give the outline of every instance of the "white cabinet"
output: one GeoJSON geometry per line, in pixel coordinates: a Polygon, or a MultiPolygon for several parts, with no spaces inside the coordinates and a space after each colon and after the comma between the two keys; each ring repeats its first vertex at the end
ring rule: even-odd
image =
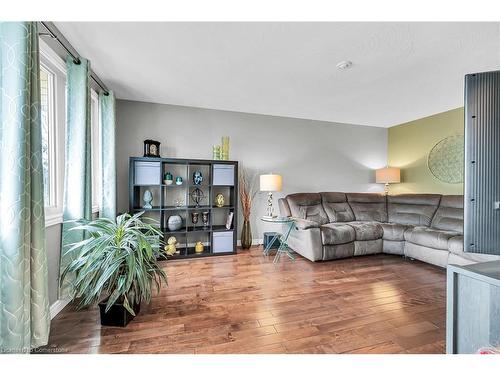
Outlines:
{"type": "Polygon", "coordinates": [[[134,165],[134,174],[135,178],[134,180],[134,184],[139,185],[157,185],[161,184],[161,162],[152,162],[136,161],[134,165]]]}
{"type": "Polygon", "coordinates": [[[213,185],[219,185],[234,186],[235,181],[234,180],[234,165],[220,164],[213,164],[213,185]]]}
{"type": "Polygon", "coordinates": [[[214,232],[213,235],[213,253],[233,252],[233,238],[234,234],[233,231],[229,231],[225,232],[214,232]]]}

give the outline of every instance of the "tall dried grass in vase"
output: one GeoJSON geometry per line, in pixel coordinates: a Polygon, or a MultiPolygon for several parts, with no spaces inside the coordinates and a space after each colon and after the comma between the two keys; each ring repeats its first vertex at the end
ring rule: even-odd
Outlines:
{"type": "Polygon", "coordinates": [[[253,181],[249,180],[248,176],[245,170],[242,168],[239,175],[239,194],[242,210],[243,217],[244,221],[241,236],[241,247],[244,249],[249,249],[252,244],[252,238],[250,220],[251,213],[253,201],[257,192],[257,190],[253,181]]]}

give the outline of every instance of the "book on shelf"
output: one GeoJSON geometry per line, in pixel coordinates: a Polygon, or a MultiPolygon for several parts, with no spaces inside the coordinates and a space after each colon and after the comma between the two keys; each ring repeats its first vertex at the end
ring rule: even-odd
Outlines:
{"type": "Polygon", "coordinates": [[[226,224],[226,229],[231,229],[233,220],[234,213],[233,212],[229,212],[227,217],[226,224]]]}

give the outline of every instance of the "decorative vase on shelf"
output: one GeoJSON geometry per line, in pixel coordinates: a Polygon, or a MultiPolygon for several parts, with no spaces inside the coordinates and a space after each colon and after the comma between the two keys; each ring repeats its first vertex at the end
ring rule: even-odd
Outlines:
{"type": "Polygon", "coordinates": [[[223,136],[221,140],[222,145],[221,148],[221,159],[224,160],[229,160],[229,140],[230,140],[229,136],[223,136]]]}
{"type": "Polygon", "coordinates": [[[220,145],[214,145],[213,148],[213,160],[220,160],[221,156],[221,150],[220,145]]]}
{"type": "Polygon", "coordinates": [[[182,220],[181,216],[177,215],[172,215],[168,218],[167,225],[169,230],[171,231],[175,231],[179,230],[182,226],[182,220]]]}
{"type": "Polygon", "coordinates": [[[197,226],[195,225],[198,223],[199,219],[199,213],[197,212],[192,212],[191,214],[191,218],[193,225],[197,226]]]}
{"type": "Polygon", "coordinates": [[[176,183],[176,185],[182,185],[183,181],[182,177],[178,176],[175,181],[176,183]]]}
{"type": "Polygon", "coordinates": [[[203,176],[201,172],[202,171],[195,171],[193,174],[193,181],[194,185],[201,185],[202,181],[203,181],[203,176]]]}
{"type": "Polygon", "coordinates": [[[252,238],[250,222],[248,220],[244,220],[241,236],[241,247],[244,249],[249,249],[252,245],[252,238]]]}
{"type": "Polygon", "coordinates": [[[206,228],[208,226],[209,222],[209,213],[207,210],[206,212],[202,212],[202,219],[203,227],[206,228]]]}
{"type": "Polygon", "coordinates": [[[143,195],[144,204],[143,207],[145,209],[152,209],[152,204],[153,197],[151,191],[147,190],[146,190],[143,195]]]}
{"type": "Polygon", "coordinates": [[[169,172],[168,172],[164,174],[164,181],[165,185],[171,185],[173,182],[173,175],[169,172]]]}
{"type": "Polygon", "coordinates": [[[198,254],[203,253],[204,249],[204,246],[202,242],[198,241],[195,245],[195,252],[198,254]]]}

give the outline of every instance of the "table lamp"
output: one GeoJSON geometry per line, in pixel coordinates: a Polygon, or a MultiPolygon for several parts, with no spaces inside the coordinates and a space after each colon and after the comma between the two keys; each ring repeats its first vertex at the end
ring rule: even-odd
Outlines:
{"type": "Polygon", "coordinates": [[[273,210],[273,198],[272,194],[277,191],[281,191],[282,187],[282,176],[275,174],[266,174],[264,175],[260,175],[260,191],[268,192],[267,209],[267,213],[266,218],[271,218],[275,217],[273,210]]]}
{"type": "Polygon", "coordinates": [[[399,183],[400,181],[400,170],[399,168],[391,167],[387,167],[376,170],[376,183],[381,183],[385,184],[385,195],[388,195],[389,191],[389,184],[394,183],[399,183]]]}

